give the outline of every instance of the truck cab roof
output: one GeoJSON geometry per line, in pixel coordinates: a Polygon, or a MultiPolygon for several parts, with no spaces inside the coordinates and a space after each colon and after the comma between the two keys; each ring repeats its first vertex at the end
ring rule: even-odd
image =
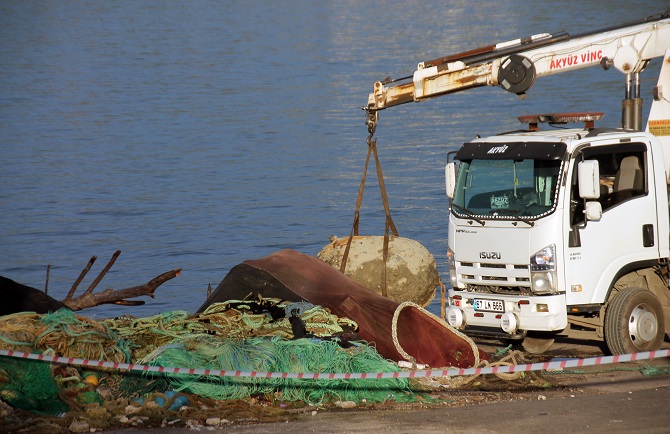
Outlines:
{"type": "Polygon", "coordinates": [[[534,131],[522,130],[512,131],[492,136],[479,138],[471,141],[474,142],[504,143],[513,142],[544,142],[551,143],[562,142],[569,145],[570,142],[581,141],[585,139],[601,138],[605,138],[609,136],[628,136],[632,134],[642,134],[644,133],[631,130],[618,128],[593,128],[589,129],[583,128],[556,128],[558,129],[538,130],[534,131]]]}
{"type": "Polygon", "coordinates": [[[514,131],[487,137],[477,138],[464,144],[456,154],[455,159],[462,161],[476,159],[511,159],[518,160],[529,158],[544,160],[556,160],[565,158],[566,153],[570,154],[574,150],[584,144],[605,139],[613,139],[609,142],[627,142],[643,136],[648,133],[626,129],[614,128],[558,128],[554,129],[527,131],[514,131]]]}

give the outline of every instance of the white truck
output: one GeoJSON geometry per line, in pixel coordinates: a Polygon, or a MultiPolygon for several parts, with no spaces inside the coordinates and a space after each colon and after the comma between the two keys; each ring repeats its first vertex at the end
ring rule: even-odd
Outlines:
{"type": "Polygon", "coordinates": [[[366,107],[369,130],[374,133],[380,109],[482,86],[499,86],[518,95],[528,91],[535,78],[591,66],[613,67],[626,75],[626,89],[620,128],[595,127],[603,113],[567,113],[521,116],[528,129],[470,141],[448,156],[445,172],[447,196],[451,199],[447,253],[451,285],[446,318],[449,324],[467,333],[520,342],[527,351],[540,354],[550,348],[558,334],[570,332],[571,336],[603,338],[611,354],[621,354],[659,349],[670,330],[670,212],[669,203],[670,157],[670,11],[641,20],[577,36],[542,34],[420,63],[409,83],[376,82],[366,107]],[[645,131],[642,131],[642,101],[638,77],[652,57],[664,59],[645,131]],[[544,123],[564,124],[583,121],[579,128],[541,130],[544,123]]]}

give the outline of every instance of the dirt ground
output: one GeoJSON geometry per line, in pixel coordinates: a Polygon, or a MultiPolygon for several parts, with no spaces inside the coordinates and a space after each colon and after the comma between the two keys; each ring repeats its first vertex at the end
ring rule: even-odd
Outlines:
{"type": "MultiPolygon", "coordinates": [[[[144,406],[136,413],[128,413],[127,402],[88,409],[84,412],[72,412],[59,417],[49,417],[0,407],[0,432],[16,433],[29,432],[59,433],[112,431],[118,434],[162,431],[176,433],[197,430],[240,430],[244,432],[264,432],[262,427],[271,428],[278,422],[300,425],[302,421],[317,415],[351,416],[364,414],[373,417],[391,414],[410,414],[423,410],[452,408],[504,402],[530,402],[565,397],[602,396],[658,386],[670,386],[670,357],[651,360],[549,372],[528,372],[515,379],[502,379],[492,375],[471,378],[467,384],[459,384],[463,379],[421,379],[415,387],[424,386],[428,399],[413,403],[400,403],[392,401],[371,404],[346,402],[316,407],[303,404],[290,404],[266,401],[260,397],[236,401],[218,401],[193,397],[190,407],[168,412],[165,408],[144,406]]],[[[528,363],[561,359],[595,357],[604,355],[599,342],[574,340],[565,338],[558,340],[549,351],[540,356],[534,356],[520,351],[514,353],[518,363],[528,363]]],[[[490,355],[505,348],[505,343],[493,340],[477,340],[476,344],[490,355]]],[[[670,348],[670,343],[666,342],[663,348],[670,348]]]]}

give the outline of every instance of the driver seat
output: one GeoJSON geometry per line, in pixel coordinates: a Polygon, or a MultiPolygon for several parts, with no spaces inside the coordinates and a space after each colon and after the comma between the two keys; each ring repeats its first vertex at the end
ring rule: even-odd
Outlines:
{"type": "Polygon", "coordinates": [[[643,175],[640,166],[638,156],[626,156],[621,162],[620,167],[615,176],[613,190],[615,192],[634,189],[639,190],[643,189],[643,175]]]}

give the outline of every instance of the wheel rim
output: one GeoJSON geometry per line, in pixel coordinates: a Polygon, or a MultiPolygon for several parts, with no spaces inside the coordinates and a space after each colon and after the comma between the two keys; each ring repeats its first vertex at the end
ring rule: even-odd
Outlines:
{"type": "Polygon", "coordinates": [[[632,311],[629,318],[629,332],[632,342],[639,347],[652,341],[656,337],[658,330],[658,321],[654,313],[642,305],[638,305],[632,311]]]}

